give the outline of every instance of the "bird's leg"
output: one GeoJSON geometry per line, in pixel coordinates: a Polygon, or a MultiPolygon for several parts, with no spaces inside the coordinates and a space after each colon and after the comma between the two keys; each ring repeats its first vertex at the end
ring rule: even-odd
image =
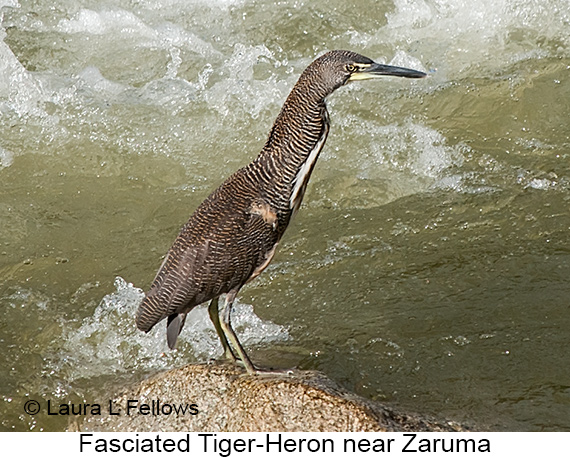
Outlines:
{"type": "Polygon", "coordinates": [[[215,297],[217,298],[212,299],[208,307],[209,316],[214,326],[222,345],[224,352],[224,357],[231,360],[235,362],[237,359],[232,350],[222,329],[220,321],[218,303],[220,297],[215,297]]]}
{"type": "Polygon", "coordinates": [[[244,365],[248,374],[256,374],[257,371],[243,348],[230,324],[230,316],[233,303],[237,294],[238,290],[233,290],[226,294],[224,306],[221,313],[220,325],[225,335],[231,344],[244,365]]]}

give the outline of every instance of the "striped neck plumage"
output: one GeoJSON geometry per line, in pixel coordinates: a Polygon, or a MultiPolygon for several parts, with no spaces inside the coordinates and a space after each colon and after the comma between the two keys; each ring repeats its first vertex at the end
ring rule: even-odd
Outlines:
{"type": "Polygon", "coordinates": [[[275,121],[263,150],[253,165],[258,171],[260,182],[271,202],[283,209],[288,209],[294,213],[299,208],[310,176],[326,140],[329,128],[328,112],[326,108],[325,99],[330,92],[325,90],[315,73],[307,69],[301,76],[289,95],[275,121]]]}

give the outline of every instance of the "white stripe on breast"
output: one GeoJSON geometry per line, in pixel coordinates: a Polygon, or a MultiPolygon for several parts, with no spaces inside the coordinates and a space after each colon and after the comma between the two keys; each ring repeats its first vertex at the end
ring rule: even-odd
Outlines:
{"type": "Polygon", "coordinates": [[[294,180],[294,185],[290,199],[290,208],[295,212],[297,211],[301,203],[308,179],[313,166],[317,159],[319,154],[323,147],[327,138],[329,128],[328,123],[325,123],[323,133],[321,137],[315,145],[315,146],[311,151],[307,159],[300,168],[294,180]]]}

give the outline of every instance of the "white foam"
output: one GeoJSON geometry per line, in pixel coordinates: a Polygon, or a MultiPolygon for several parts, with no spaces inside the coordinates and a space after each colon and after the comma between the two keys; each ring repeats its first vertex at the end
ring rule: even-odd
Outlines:
{"type": "Polygon", "coordinates": [[[517,176],[517,182],[525,189],[531,188],[531,189],[547,191],[547,190],[564,189],[569,189],[569,184],[568,179],[564,177],[559,177],[556,173],[552,172],[547,173],[541,172],[534,172],[527,170],[519,170],[517,176]]]}
{"type": "MultiPolygon", "coordinates": [[[[2,41],[0,41],[0,111],[9,112],[15,112],[17,116],[28,115],[37,115],[41,116],[46,115],[40,106],[40,102],[45,99],[43,91],[39,81],[30,74],[22,65],[9,47],[2,41]]],[[[3,38],[3,31],[0,30],[0,38],[3,38]]]]}
{"type": "Polygon", "coordinates": [[[127,89],[124,85],[107,79],[103,76],[98,68],[93,66],[88,66],[78,74],[78,78],[88,87],[98,95],[102,97],[117,96],[127,89]]]}
{"type": "Polygon", "coordinates": [[[475,2],[467,0],[394,0],[394,9],[386,14],[387,24],[373,33],[351,33],[351,43],[356,46],[370,46],[376,44],[389,44],[396,49],[412,49],[414,54],[441,72],[454,74],[472,70],[478,73],[502,70],[505,66],[532,57],[561,54],[568,56],[570,52],[570,5],[567,1],[551,0],[483,0],[475,2]],[[534,55],[540,47],[541,55],[534,55]]]}
{"type": "Polygon", "coordinates": [[[192,0],[192,2],[188,2],[188,0],[162,0],[158,1],[154,0],[140,0],[136,2],[140,7],[150,11],[170,9],[180,10],[186,8],[191,4],[191,8],[195,5],[204,5],[210,7],[214,7],[223,10],[233,6],[239,6],[247,3],[247,0],[192,0]]]}
{"type": "Polygon", "coordinates": [[[122,35],[154,36],[154,31],[143,22],[138,16],[131,12],[121,9],[97,11],[86,9],[82,9],[71,19],[61,19],[57,28],[59,32],[71,34],[85,34],[100,35],[114,33],[118,33],[122,35]]]}
{"type": "Polygon", "coordinates": [[[194,53],[204,56],[219,55],[219,52],[215,50],[211,44],[204,41],[194,34],[178,25],[170,22],[161,22],[156,26],[146,17],[121,9],[107,9],[98,11],[89,9],[80,9],[73,18],[60,20],[56,28],[58,32],[69,34],[92,35],[105,36],[116,43],[117,35],[123,38],[137,39],[137,46],[168,49],[183,47],[194,53]]]}
{"type": "Polygon", "coordinates": [[[391,65],[398,66],[406,68],[410,68],[426,72],[428,71],[424,66],[420,59],[414,57],[402,50],[398,50],[392,59],[389,63],[391,65]]]}
{"type": "MultiPolygon", "coordinates": [[[[0,9],[6,7],[12,7],[14,8],[19,6],[19,4],[17,0],[0,0],[0,9]]],[[[2,14],[0,11],[0,19],[2,15],[2,14]]]]}
{"type": "Polygon", "coordinates": [[[5,149],[1,147],[0,148],[0,170],[3,168],[9,167],[13,162],[13,154],[5,149]]]}
{"type": "Polygon", "coordinates": [[[247,46],[239,43],[234,46],[234,51],[232,55],[223,65],[224,78],[206,90],[203,96],[204,100],[221,114],[227,116],[236,111],[231,108],[240,106],[237,116],[242,116],[241,110],[244,110],[254,118],[258,116],[260,112],[276,101],[282,101],[290,87],[290,83],[273,77],[263,80],[254,79],[254,67],[261,60],[266,60],[279,67],[283,62],[278,61],[270,50],[265,45],[247,46]]]}
{"type": "Polygon", "coordinates": [[[403,174],[407,176],[407,194],[420,192],[437,185],[440,181],[449,182],[449,171],[454,168],[459,167],[464,163],[465,155],[469,148],[462,144],[451,146],[440,132],[408,119],[404,124],[392,124],[384,126],[369,122],[361,123],[357,130],[363,141],[368,137],[370,144],[368,148],[368,154],[360,156],[358,165],[360,169],[359,176],[369,178],[386,175],[386,166],[397,176],[403,174]],[[411,180],[410,173],[417,178],[411,180]]]}
{"type": "MultiPolygon", "coordinates": [[[[195,308],[187,317],[186,324],[181,334],[175,351],[169,351],[166,342],[164,322],[158,324],[147,335],[135,328],[134,317],[138,306],[144,296],[144,292],[119,277],[115,281],[116,291],[104,297],[91,316],[84,318],[79,326],[66,322],[63,347],[52,365],[54,372],[65,370],[65,379],[70,382],[76,379],[108,375],[115,373],[126,373],[136,369],[141,370],[166,369],[180,364],[198,360],[202,361],[221,356],[222,349],[205,307],[195,308]]],[[[243,304],[236,301],[232,316],[232,324],[245,347],[265,342],[282,341],[289,337],[286,329],[270,322],[263,321],[255,314],[251,305],[243,304]]]]}
{"type": "Polygon", "coordinates": [[[534,189],[541,190],[547,190],[555,187],[556,183],[550,180],[543,178],[542,179],[538,178],[533,178],[525,187],[525,188],[529,187],[534,189]]]}
{"type": "Polygon", "coordinates": [[[426,126],[408,121],[403,130],[399,128],[400,134],[411,147],[414,152],[409,160],[409,167],[414,174],[421,176],[438,179],[442,176],[443,171],[455,166],[460,167],[464,161],[464,151],[468,148],[464,145],[461,145],[453,147],[448,145],[445,137],[439,132],[426,126]]]}
{"type": "Polygon", "coordinates": [[[214,48],[211,44],[203,40],[193,33],[176,24],[169,22],[159,24],[155,29],[155,36],[158,42],[162,43],[165,48],[170,49],[174,47],[179,48],[185,48],[196,54],[207,57],[216,56],[221,56],[221,53],[214,48]]]}

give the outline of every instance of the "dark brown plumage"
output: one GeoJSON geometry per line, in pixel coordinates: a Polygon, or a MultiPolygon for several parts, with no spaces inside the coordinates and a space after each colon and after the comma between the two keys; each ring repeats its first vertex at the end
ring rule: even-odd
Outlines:
{"type": "Polygon", "coordinates": [[[271,130],[268,138],[259,156],[251,163],[233,174],[196,209],[174,242],[137,312],[136,323],[139,329],[147,332],[162,319],[168,318],[167,331],[168,345],[173,348],[189,311],[196,306],[211,300],[209,312],[228,358],[241,359],[249,373],[257,372],[230,325],[231,306],[241,287],[259,274],[270,262],[277,246],[293,215],[299,208],[311,173],[328,134],[329,124],[325,98],[348,81],[369,79],[384,75],[402,76],[412,78],[425,77],[424,72],[377,64],[365,57],[349,51],[331,51],[316,59],[302,74],[289,95],[271,130]],[[218,296],[226,294],[221,319],[218,314],[218,296]]]}

